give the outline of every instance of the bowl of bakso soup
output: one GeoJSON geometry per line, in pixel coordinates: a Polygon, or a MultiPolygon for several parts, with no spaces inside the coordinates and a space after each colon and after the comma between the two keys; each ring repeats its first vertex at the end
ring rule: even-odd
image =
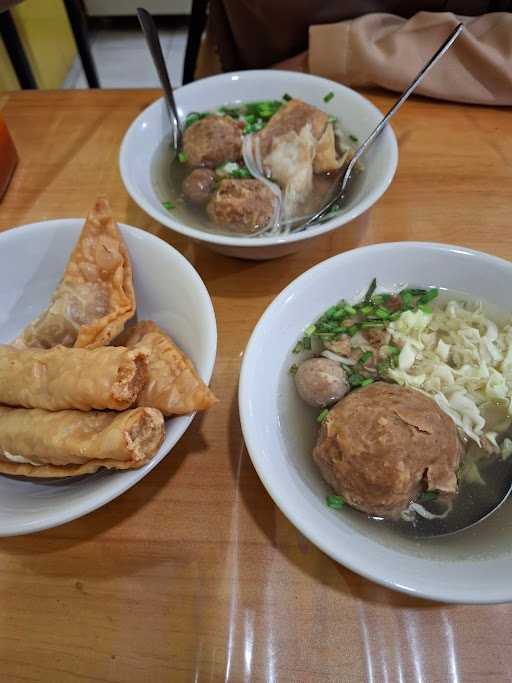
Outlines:
{"type": "Polygon", "coordinates": [[[164,101],[160,98],[140,114],[126,133],[120,150],[120,170],[126,189],[136,203],[162,225],[223,253],[246,258],[271,258],[296,251],[325,233],[341,228],[369,209],[387,189],[394,175],[398,159],[396,139],[390,126],[355,170],[354,179],[342,205],[335,205],[318,223],[302,229],[307,218],[326,203],[360,143],[380,120],[382,113],[365,98],[347,87],[315,76],[271,70],[218,75],[177,89],[176,101],[184,132],[182,149],[174,150],[164,101]]]}
{"type": "Polygon", "coordinates": [[[363,575],[392,588],[435,599],[462,602],[492,602],[512,600],[512,503],[508,500],[485,520],[471,527],[477,513],[490,505],[499,493],[509,489],[512,478],[512,312],[509,294],[512,283],[512,263],[464,248],[428,243],[396,243],[370,246],[340,254],[312,268],[289,285],[268,308],[256,327],[244,355],[240,384],[240,414],[247,448],[258,472],[274,501],[303,534],[331,557],[363,575]]]}

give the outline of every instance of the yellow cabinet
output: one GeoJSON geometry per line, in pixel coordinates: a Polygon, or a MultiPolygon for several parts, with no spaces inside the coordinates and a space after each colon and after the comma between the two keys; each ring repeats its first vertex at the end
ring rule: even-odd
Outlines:
{"type": "MultiPolygon", "coordinates": [[[[62,0],[27,0],[10,9],[39,88],[46,89],[54,89],[60,87],[76,55],[76,48],[73,36],[62,0]]],[[[4,47],[0,40],[0,90],[7,90],[18,89],[18,84],[4,47]]]]}

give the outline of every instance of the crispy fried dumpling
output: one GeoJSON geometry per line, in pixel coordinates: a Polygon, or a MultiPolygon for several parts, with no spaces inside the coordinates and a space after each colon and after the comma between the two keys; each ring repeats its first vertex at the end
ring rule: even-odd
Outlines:
{"type": "Polygon", "coordinates": [[[49,348],[58,345],[95,348],[107,344],[123,330],[125,322],[135,314],[135,299],[132,280],[132,271],[126,247],[112,216],[109,204],[106,199],[100,198],[87,218],[77,243],[71,255],[62,278],[52,297],[49,307],[35,320],[26,327],[13,344],[20,348],[28,347],[49,348]]]}
{"type": "Polygon", "coordinates": [[[147,383],[139,395],[136,405],[157,408],[166,416],[184,414],[209,408],[217,402],[216,397],[198,375],[192,362],[153,321],[142,321],[133,327],[128,328],[114,343],[130,348],[135,347],[145,348],[150,351],[147,383]]]}

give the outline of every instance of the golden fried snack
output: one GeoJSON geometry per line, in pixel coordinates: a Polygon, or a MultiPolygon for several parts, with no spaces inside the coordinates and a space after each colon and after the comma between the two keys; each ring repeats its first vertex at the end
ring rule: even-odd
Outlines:
{"type": "Polygon", "coordinates": [[[100,198],[87,218],[77,243],[72,252],[63,276],[52,297],[50,305],[38,318],[28,325],[13,344],[20,348],[32,347],[49,348],[58,345],[94,348],[109,344],[111,340],[121,332],[126,321],[135,314],[135,299],[132,280],[132,271],[127,250],[119,231],[113,220],[109,204],[106,199],[100,198]]]}
{"type": "Polygon", "coordinates": [[[120,344],[129,348],[147,348],[150,352],[148,374],[148,380],[137,400],[137,405],[158,408],[165,416],[184,414],[209,408],[217,402],[216,397],[198,375],[191,361],[153,321],[142,321],[133,327],[129,328],[116,340],[116,344],[120,344]]]}
{"type": "Polygon", "coordinates": [[[137,408],[120,413],[91,411],[86,413],[72,410],[53,412],[37,409],[0,407],[0,473],[36,477],[65,477],[95,472],[102,467],[121,470],[141,467],[156,453],[164,438],[164,422],[162,414],[158,410],[149,408],[137,408]]]}
{"type": "Polygon", "coordinates": [[[68,348],[64,346],[57,346],[50,349],[18,349],[11,346],[0,346],[0,404],[30,408],[41,408],[52,411],[71,409],[86,411],[94,409],[126,410],[135,402],[148,377],[148,360],[149,352],[143,349],[127,349],[120,347],[102,347],[95,349],[68,348]]]}

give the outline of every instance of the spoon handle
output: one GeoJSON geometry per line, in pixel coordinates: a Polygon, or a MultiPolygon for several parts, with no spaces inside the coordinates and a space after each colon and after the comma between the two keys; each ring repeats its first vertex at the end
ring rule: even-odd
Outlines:
{"type": "Polygon", "coordinates": [[[464,25],[460,22],[455,29],[450,34],[447,39],[423,67],[414,79],[404,91],[400,97],[389,110],[376,127],[359,147],[352,160],[351,165],[353,166],[374,140],[380,133],[387,123],[399,109],[425,77],[430,70],[452,45],[464,29],[464,25]]]}
{"type": "Polygon", "coordinates": [[[169,117],[173,131],[175,148],[178,152],[182,146],[182,139],[181,128],[178,113],[168,72],[165,62],[157,29],[152,16],[145,8],[137,8],[137,14],[149,49],[162,87],[164,91],[165,99],[169,117]]]}

